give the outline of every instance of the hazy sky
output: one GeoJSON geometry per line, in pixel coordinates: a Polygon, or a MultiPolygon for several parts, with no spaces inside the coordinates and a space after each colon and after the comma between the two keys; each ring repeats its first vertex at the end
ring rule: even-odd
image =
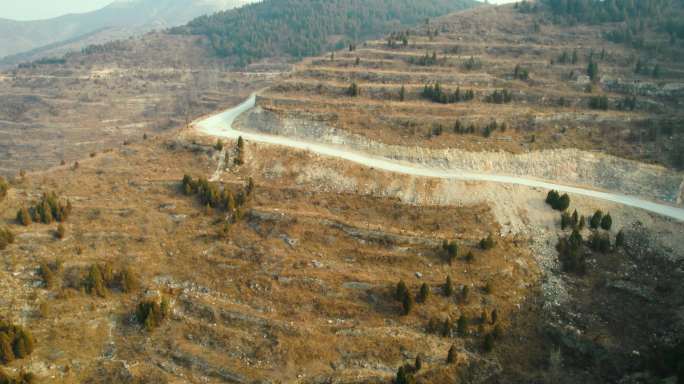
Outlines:
{"type": "MultiPolygon", "coordinates": [[[[81,13],[95,10],[103,7],[113,2],[115,0],[0,0],[0,18],[19,20],[32,20],[50,18],[55,17],[69,13],[81,13]]],[[[488,0],[494,4],[500,4],[516,1],[514,0],[488,0]]]]}
{"type": "Polygon", "coordinates": [[[50,18],[70,13],[80,13],[95,10],[103,7],[113,2],[113,0],[0,0],[0,18],[20,20],[30,20],[50,18]]]}

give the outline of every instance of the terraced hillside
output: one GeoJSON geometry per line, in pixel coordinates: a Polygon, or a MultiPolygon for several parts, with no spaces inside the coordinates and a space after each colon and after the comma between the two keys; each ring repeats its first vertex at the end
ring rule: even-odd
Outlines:
{"type": "Polygon", "coordinates": [[[680,155],[683,144],[681,99],[684,94],[684,68],[676,55],[680,45],[670,46],[667,33],[653,33],[652,41],[664,47],[655,53],[608,41],[603,35],[619,24],[581,25],[553,24],[550,12],[524,13],[511,5],[497,7],[481,7],[432,20],[418,28],[397,31],[384,40],[370,41],[351,50],[339,51],[309,60],[298,66],[295,73],[262,95],[259,106],[284,118],[293,118],[319,122],[345,135],[355,135],[369,141],[391,145],[472,152],[499,150],[514,154],[545,150],[565,150],[598,151],[641,162],[662,164],[668,167],[684,165],[680,155]],[[594,63],[592,78],[588,76],[590,63],[594,63]]]}

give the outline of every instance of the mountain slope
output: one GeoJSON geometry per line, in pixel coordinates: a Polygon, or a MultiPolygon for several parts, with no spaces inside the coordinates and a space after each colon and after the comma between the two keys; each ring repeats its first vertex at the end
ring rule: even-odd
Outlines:
{"type": "Polygon", "coordinates": [[[137,0],[114,2],[108,6],[96,11],[80,14],[71,14],[51,19],[32,21],[19,21],[0,19],[0,57],[12,55],[67,40],[73,39],[99,31],[100,36],[99,43],[109,40],[107,36],[111,35],[115,38],[123,37],[146,32],[153,29],[164,28],[182,24],[198,16],[243,4],[246,0],[219,1],[211,0],[137,0]]]}
{"type": "Polygon", "coordinates": [[[237,64],[244,64],[264,58],[286,55],[297,57],[316,55],[327,49],[334,47],[340,48],[379,34],[401,29],[407,25],[417,24],[425,19],[476,6],[477,2],[470,0],[421,0],[417,1],[399,0],[370,0],[362,2],[358,0],[268,0],[237,9],[197,18],[184,27],[175,28],[173,32],[181,34],[198,34],[207,36],[218,55],[236,60],[237,64]]]}

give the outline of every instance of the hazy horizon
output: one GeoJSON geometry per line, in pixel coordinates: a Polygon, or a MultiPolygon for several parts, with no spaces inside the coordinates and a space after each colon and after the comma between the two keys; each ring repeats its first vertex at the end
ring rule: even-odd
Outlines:
{"type": "MultiPolygon", "coordinates": [[[[114,2],[116,0],[62,0],[58,2],[54,0],[27,0],[18,2],[14,0],[0,0],[0,18],[9,19],[19,21],[26,21],[47,19],[62,16],[68,14],[90,12],[104,7],[114,2]]],[[[500,4],[513,2],[516,0],[488,0],[493,4],[500,4]]]]}
{"type": "Polygon", "coordinates": [[[73,13],[83,13],[93,11],[104,7],[115,0],[62,0],[58,2],[54,0],[26,0],[22,1],[10,0],[0,0],[0,18],[23,21],[47,19],[73,13]]]}

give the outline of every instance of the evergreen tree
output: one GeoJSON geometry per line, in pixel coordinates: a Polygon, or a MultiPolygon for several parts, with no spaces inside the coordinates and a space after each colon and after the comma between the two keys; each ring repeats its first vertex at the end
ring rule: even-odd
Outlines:
{"type": "Polygon", "coordinates": [[[466,336],[467,332],[467,320],[464,314],[463,315],[462,313],[457,322],[457,331],[459,335],[463,337],[466,336]]]}
{"type": "Polygon", "coordinates": [[[598,79],[599,72],[598,65],[598,64],[592,60],[590,60],[587,67],[587,76],[593,81],[599,80],[598,79]]]}
{"type": "Polygon", "coordinates": [[[625,236],[623,230],[621,230],[617,233],[615,241],[615,247],[623,247],[625,243],[625,236]]]}
{"type": "Polygon", "coordinates": [[[443,289],[444,295],[447,297],[449,297],[453,295],[454,290],[452,281],[450,276],[447,276],[443,289]]]}
{"type": "Polygon", "coordinates": [[[422,303],[426,302],[429,296],[430,290],[427,284],[423,283],[420,288],[419,294],[417,298],[418,302],[422,303]]]}
{"type": "Polygon", "coordinates": [[[405,99],[406,93],[405,86],[402,84],[399,94],[399,100],[403,102],[405,99]]]}
{"type": "Polygon", "coordinates": [[[603,217],[601,221],[601,228],[602,228],[607,231],[608,231],[611,229],[612,225],[612,218],[609,213],[604,216],[603,217]]]}
{"type": "Polygon", "coordinates": [[[405,283],[401,279],[398,283],[395,290],[395,299],[399,301],[403,300],[404,296],[408,293],[408,289],[405,283]]]}
{"type": "Polygon", "coordinates": [[[490,333],[489,333],[485,336],[483,345],[485,352],[490,352],[493,350],[494,346],[494,336],[490,333]]]}
{"type": "Polygon", "coordinates": [[[352,82],[352,83],[349,87],[346,92],[347,95],[351,97],[356,97],[360,95],[360,90],[358,86],[355,82],[352,82]]]}
{"type": "Polygon", "coordinates": [[[84,283],[87,292],[101,297],[105,297],[107,292],[101,270],[97,264],[93,264],[90,269],[84,283]]]}
{"type": "Polygon", "coordinates": [[[447,251],[447,259],[449,264],[451,265],[453,261],[455,261],[458,255],[458,246],[455,241],[453,241],[448,244],[446,251],[447,251]]]}
{"type": "Polygon", "coordinates": [[[411,311],[413,307],[414,303],[414,302],[413,298],[409,292],[406,292],[403,298],[402,299],[402,305],[403,313],[404,315],[408,315],[411,311]]]}
{"type": "Polygon", "coordinates": [[[448,364],[452,364],[456,363],[457,357],[457,351],[455,345],[452,345],[449,350],[448,353],[446,363],[448,364]]]}
{"type": "Polygon", "coordinates": [[[590,221],[590,228],[593,229],[598,229],[602,222],[603,217],[603,213],[599,210],[597,210],[591,218],[590,221]]]}

